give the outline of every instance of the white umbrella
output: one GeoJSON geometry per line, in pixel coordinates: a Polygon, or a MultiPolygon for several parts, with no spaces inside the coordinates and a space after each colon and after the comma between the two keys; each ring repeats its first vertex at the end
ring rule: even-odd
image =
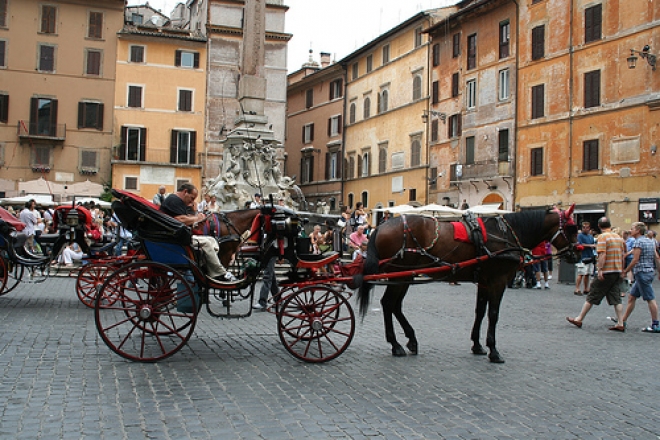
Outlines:
{"type": "Polygon", "coordinates": [[[92,202],[96,205],[98,205],[103,208],[109,208],[111,207],[111,203],[97,198],[93,198],[87,197],[85,198],[76,198],[75,201],[76,204],[81,203],[83,204],[88,203],[92,203],[92,202]]]}
{"type": "Polygon", "coordinates": [[[35,200],[38,206],[53,206],[54,202],[52,201],[52,197],[48,195],[35,195],[29,194],[29,195],[6,198],[0,199],[0,205],[9,206],[23,205],[30,200],[33,199],[35,200]]]}

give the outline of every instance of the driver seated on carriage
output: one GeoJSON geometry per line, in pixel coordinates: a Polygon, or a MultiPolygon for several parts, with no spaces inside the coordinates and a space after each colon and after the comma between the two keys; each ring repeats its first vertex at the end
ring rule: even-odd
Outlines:
{"type": "MultiPolygon", "coordinates": [[[[194,202],[198,195],[198,191],[196,187],[189,183],[184,183],[178,188],[176,193],[170,194],[160,206],[160,210],[164,213],[172,217],[188,226],[193,227],[198,223],[204,221],[206,217],[201,213],[196,213],[190,207],[194,202]]],[[[203,253],[206,259],[207,276],[217,282],[231,282],[236,281],[236,277],[225,269],[218,258],[219,245],[216,239],[210,236],[193,235],[192,238],[193,245],[203,253]]]]}

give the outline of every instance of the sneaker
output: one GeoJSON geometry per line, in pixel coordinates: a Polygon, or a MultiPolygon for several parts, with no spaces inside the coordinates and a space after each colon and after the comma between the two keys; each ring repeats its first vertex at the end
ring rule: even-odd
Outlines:
{"type": "Polygon", "coordinates": [[[552,275],[548,275],[548,280],[552,280],[552,275]]]}
{"type": "Polygon", "coordinates": [[[259,303],[255,304],[251,307],[255,310],[266,310],[267,306],[263,304],[259,303]]]}
{"type": "Polygon", "coordinates": [[[643,332],[660,333],[660,327],[647,327],[642,329],[643,332]]]}
{"type": "Polygon", "coordinates": [[[541,289],[541,285],[540,282],[538,282],[534,285],[533,289],[541,289]]]}
{"type": "Polygon", "coordinates": [[[547,282],[545,282],[545,289],[550,289],[549,283],[547,282]]]}

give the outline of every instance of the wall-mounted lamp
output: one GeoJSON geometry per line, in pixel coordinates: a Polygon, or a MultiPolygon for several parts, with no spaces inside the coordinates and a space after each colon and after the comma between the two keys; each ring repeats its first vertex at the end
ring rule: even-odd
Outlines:
{"type": "Polygon", "coordinates": [[[650,151],[652,155],[655,155],[657,151],[657,147],[656,145],[652,145],[650,148],[650,151]]]}
{"type": "Polygon", "coordinates": [[[446,113],[438,112],[439,111],[429,110],[431,111],[424,110],[422,117],[423,122],[426,123],[428,122],[429,114],[432,117],[438,118],[444,122],[442,123],[446,123],[446,119],[447,117],[446,113]]]}
{"type": "Polygon", "coordinates": [[[645,45],[641,51],[636,50],[631,48],[631,55],[627,59],[629,69],[633,69],[636,67],[636,63],[638,58],[635,54],[639,54],[639,56],[647,60],[647,63],[651,66],[654,71],[656,70],[656,66],[657,56],[650,53],[650,45],[645,45]]]}

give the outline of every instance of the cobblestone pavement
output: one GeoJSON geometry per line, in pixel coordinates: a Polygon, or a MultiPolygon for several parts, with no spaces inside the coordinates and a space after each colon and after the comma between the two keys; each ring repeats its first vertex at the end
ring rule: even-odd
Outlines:
{"type": "Polygon", "coordinates": [[[639,331],[650,323],[646,304],[638,304],[625,334],[608,331],[611,306],[594,307],[580,330],[565,322],[566,315],[577,315],[585,298],[572,295],[572,287],[551,282],[551,290],[508,290],[505,295],[497,334],[498,347],[507,363],[491,365],[486,357],[471,355],[469,338],[475,299],[474,285],[429,284],[413,287],[403,306],[420,339],[420,355],[394,359],[384,340],[382,318],[377,300],[364,320],[356,322],[356,337],[344,355],[326,364],[307,364],[291,357],[279,341],[274,314],[261,312],[242,320],[218,320],[203,311],[190,343],[174,356],[153,365],[130,362],[110,351],[97,335],[92,311],[77,301],[73,279],[53,278],[42,284],[25,284],[0,299],[0,438],[38,439],[73,438],[129,439],[304,439],[435,439],[659,439],[660,433],[658,354],[660,336],[639,331]]]}

